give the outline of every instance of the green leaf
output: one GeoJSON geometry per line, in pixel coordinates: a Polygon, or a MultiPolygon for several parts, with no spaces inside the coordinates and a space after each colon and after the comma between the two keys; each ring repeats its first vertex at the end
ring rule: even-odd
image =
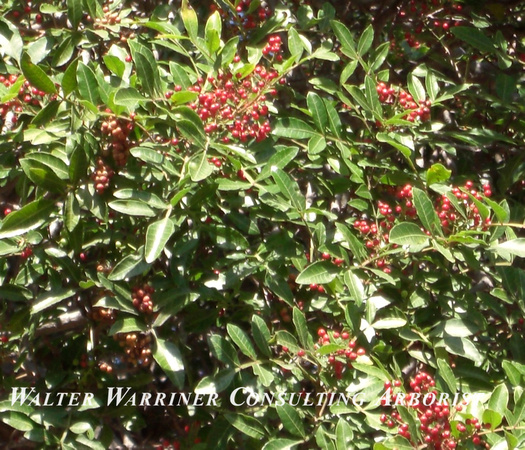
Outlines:
{"type": "Polygon", "coordinates": [[[115,75],[120,78],[123,78],[125,71],[126,66],[123,60],[116,56],[107,54],[103,56],[104,63],[109,70],[115,75]]]}
{"type": "Polygon", "coordinates": [[[357,46],[357,52],[359,56],[364,57],[372,45],[374,37],[374,30],[372,25],[370,24],[363,32],[359,39],[357,46]]]}
{"type": "Polygon", "coordinates": [[[28,54],[24,53],[21,60],[20,65],[23,73],[26,79],[30,82],[32,86],[40,90],[50,94],[54,94],[58,92],[57,91],[54,83],[53,82],[40,67],[32,63],[30,58],[28,54]]]}
{"type": "Polygon", "coordinates": [[[113,100],[116,105],[124,106],[130,111],[134,110],[137,104],[141,101],[147,100],[139,93],[137,89],[130,87],[125,88],[121,88],[116,91],[115,95],[113,100]]]}
{"type": "Polygon", "coordinates": [[[367,104],[371,105],[373,111],[376,115],[376,117],[383,117],[382,109],[376,87],[376,83],[368,74],[365,78],[365,92],[366,96],[367,104]]]}
{"type": "Polygon", "coordinates": [[[319,261],[312,264],[307,267],[300,273],[296,279],[296,284],[325,284],[329,283],[338,275],[339,269],[335,265],[330,262],[326,261],[319,261]]]}
{"type": "Polygon", "coordinates": [[[24,160],[29,162],[36,161],[36,162],[46,166],[52,170],[53,174],[57,176],[60,180],[67,180],[69,177],[69,172],[68,167],[64,161],[56,156],[51,154],[40,151],[41,152],[35,152],[27,153],[24,160]]]}
{"type": "Polygon", "coordinates": [[[254,348],[246,333],[238,326],[234,324],[229,323],[227,326],[227,332],[230,337],[240,349],[242,353],[254,360],[257,359],[257,356],[254,348]]]}
{"type": "Polygon", "coordinates": [[[505,360],[502,363],[502,367],[506,373],[507,377],[513,386],[520,386],[523,375],[525,375],[525,367],[518,363],[513,361],[505,360]]]}
{"type": "Polygon", "coordinates": [[[206,153],[202,152],[193,157],[190,161],[189,166],[189,171],[192,181],[196,182],[201,181],[205,179],[210,176],[213,172],[213,166],[207,161],[206,153]]]}
{"type": "Polygon", "coordinates": [[[512,101],[513,97],[516,92],[517,86],[517,81],[515,77],[514,77],[501,72],[496,75],[496,92],[497,94],[503,102],[508,103],[512,101]]]}
{"type": "Polygon", "coordinates": [[[80,220],[80,206],[78,201],[73,191],[68,193],[65,203],[64,210],[64,222],[66,227],[69,232],[71,232],[75,229],[78,224],[80,220]]]}
{"type": "Polygon", "coordinates": [[[280,151],[272,156],[267,162],[264,166],[257,180],[260,181],[270,176],[272,172],[272,168],[275,167],[282,169],[284,169],[290,162],[294,160],[298,153],[298,147],[286,147],[285,149],[280,151]]]}
{"type": "Polygon", "coordinates": [[[304,441],[291,440],[287,439],[273,439],[266,443],[262,448],[262,450],[292,450],[298,445],[304,441]]]}
{"type": "Polygon", "coordinates": [[[22,431],[26,432],[37,428],[37,424],[28,417],[20,412],[14,411],[10,411],[2,415],[2,422],[16,430],[22,431]]]}
{"type": "Polygon", "coordinates": [[[299,34],[295,28],[291,27],[288,31],[288,46],[291,56],[295,58],[296,61],[298,61],[303,53],[304,49],[301,38],[300,38],[299,34]]]}
{"type": "Polygon", "coordinates": [[[225,364],[232,367],[237,366],[240,364],[238,357],[237,352],[231,343],[227,341],[224,337],[216,334],[212,334],[208,339],[210,349],[214,357],[225,364]]]}
{"type": "MultiPolygon", "coordinates": [[[[439,93],[439,85],[437,81],[437,79],[434,73],[430,70],[428,70],[425,77],[425,84],[426,90],[431,101],[434,102],[437,97],[439,93]]],[[[427,181],[428,183],[428,178],[427,181]]]]}
{"type": "Polygon", "coordinates": [[[452,370],[447,362],[443,359],[439,358],[437,361],[438,368],[439,370],[439,374],[443,379],[446,383],[450,391],[454,393],[457,391],[457,381],[452,370]]]}
{"type": "Polygon", "coordinates": [[[346,55],[353,59],[358,59],[358,55],[355,48],[355,43],[354,39],[352,35],[348,29],[343,23],[333,20],[330,23],[332,28],[341,44],[342,49],[345,54],[346,55]]]}
{"type": "Polygon", "coordinates": [[[73,151],[70,156],[69,171],[69,177],[72,182],[76,184],[85,176],[87,171],[88,165],[88,159],[83,145],[76,145],[73,151]]]}
{"type": "MultiPolygon", "coordinates": [[[[0,53],[4,54],[11,57],[16,61],[20,61],[23,49],[24,43],[20,35],[18,28],[10,22],[6,20],[0,19],[0,53]]],[[[2,15],[5,17],[5,14],[2,15]]]]}
{"type": "Polygon", "coordinates": [[[65,289],[63,288],[58,290],[54,290],[50,292],[45,292],[39,295],[36,299],[34,303],[31,308],[31,313],[36,314],[61,302],[62,301],[75,295],[76,291],[72,289],[65,289]]]}
{"type": "Polygon", "coordinates": [[[498,253],[508,253],[525,259],[525,238],[516,238],[496,245],[490,249],[498,253]]]}
{"type": "Polygon", "coordinates": [[[25,159],[20,160],[20,164],[25,173],[30,180],[37,185],[45,189],[56,193],[60,193],[64,192],[66,185],[64,181],[59,179],[50,167],[25,159]]]}
{"type": "Polygon", "coordinates": [[[482,364],[485,359],[480,353],[476,346],[467,338],[463,338],[446,336],[443,341],[445,347],[447,351],[453,354],[464,357],[470,360],[475,362],[478,366],[482,364]]]}
{"type": "Polygon", "coordinates": [[[451,31],[454,36],[464,41],[470,45],[481,51],[489,53],[494,53],[496,50],[495,45],[492,39],[485,35],[480,29],[471,27],[463,26],[459,26],[455,27],[451,27],[451,31]]]}
{"type": "Polygon", "coordinates": [[[415,224],[406,222],[404,223],[400,223],[394,226],[390,232],[389,241],[392,243],[400,245],[411,245],[418,246],[422,245],[426,243],[429,237],[415,224]]]}
{"type": "Polygon", "coordinates": [[[252,318],[251,325],[252,335],[257,346],[265,356],[270,357],[272,353],[268,343],[270,341],[271,337],[270,331],[264,320],[258,315],[253,315],[252,318]]]}
{"type": "Polygon", "coordinates": [[[282,346],[287,348],[293,353],[297,353],[300,349],[300,348],[296,339],[293,335],[286,331],[277,331],[275,335],[277,343],[282,346]]]}
{"type": "Polygon", "coordinates": [[[77,29],[80,22],[83,16],[83,4],[82,0],[67,0],[67,4],[68,18],[72,25],[74,29],[77,29]]]}
{"type": "Polygon", "coordinates": [[[308,330],[307,323],[305,316],[297,307],[293,307],[293,322],[297,332],[297,335],[301,344],[302,344],[304,349],[313,349],[313,340],[308,330]]]}
{"type": "Polygon", "coordinates": [[[263,386],[267,387],[271,386],[275,379],[275,377],[271,370],[265,367],[265,366],[261,364],[257,364],[253,366],[253,371],[254,373],[258,378],[260,382],[263,386]]]}
{"type": "Polygon", "coordinates": [[[156,338],[153,353],[153,357],[168,377],[178,389],[183,389],[184,385],[185,374],[183,361],[181,353],[175,344],[159,338],[156,338]]]}
{"type": "Polygon", "coordinates": [[[77,79],[78,59],[76,59],[70,63],[67,68],[62,79],[62,84],[61,84],[64,95],[66,97],[72,92],[76,89],[78,84],[77,79]]]}
{"type": "Polygon", "coordinates": [[[109,281],[117,281],[122,280],[126,278],[131,278],[135,276],[139,275],[143,273],[150,268],[150,264],[145,262],[142,255],[130,254],[125,257],[118,262],[112,270],[108,277],[109,281]]]}
{"type": "Polygon", "coordinates": [[[328,117],[329,123],[329,129],[336,137],[341,138],[343,132],[343,128],[341,120],[339,115],[333,103],[326,99],[323,99],[326,109],[328,117]]]}
{"type": "Polygon", "coordinates": [[[274,180],[279,188],[280,192],[288,199],[296,210],[301,213],[305,210],[306,206],[306,200],[300,191],[298,186],[296,182],[292,180],[290,176],[282,170],[276,167],[272,167],[272,176],[274,180]]]}
{"type": "Polygon", "coordinates": [[[16,211],[11,212],[2,222],[0,229],[0,239],[3,239],[24,234],[31,230],[38,228],[46,222],[50,220],[51,213],[55,210],[55,205],[53,201],[44,199],[39,199],[28,204],[16,211]]]}
{"type": "MultiPolygon", "coordinates": [[[[256,419],[250,416],[239,414],[229,413],[225,413],[224,416],[232,426],[236,428],[243,433],[255,439],[261,440],[266,437],[266,432],[262,424],[256,419]]],[[[240,402],[240,399],[237,400],[240,402]]]]}
{"type": "Polygon", "coordinates": [[[198,20],[197,15],[194,9],[189,5],[188,0],[182,0],[181,11],[181,15],[183,22],[185,28],[191,41],[194,43],[196,42],[198,35],[198,20]]]}
{"type": "Polygon", "coordinates": [[[108,203],[108,206],[112,209],[123,214],[133,216],[154,217],[157,215],[156,211],[147,204],[141,201],[137,200],[116,200],[108,203]]]}
{"type": "Polygon", "coordinates": [[[160,220],[149,225],[146,233],[145,252],[145,260],[147,263],[151,263],[159,257],[169,239],[175,230],[175,226],[172,220],[168,217],[160,220]]]}
{"type": "Polygon", "coordinates": [[[97,106],[100,100],[100,96],[98,84],[95,74],[91,68],[82,63],[79,63],[77,69],[76,73],[77,81],[77,86],[81,97],[85,100],[89,101],[92,105],[97,106]]]}
{"type": "Polygon", "coordinates": [[[482,422],[485,424],[490,424],[492,430],[496,428],[502,423],[503,415],[489,409],[485,409],[483,412],[482,418],[482,422]]]}
{"type": "Polygon", "coordinates": [[[375,329],[389,329],[400,328],[407,324],[407,319],[400,317],[385,317],[387,318],[380,319],[373,323],[372,327],[375,329]]]}
{"type": "Polygon", "coordinates": [[[201,379],[197,385],[194,390],[196,394],[209,395],[222,392],[230,385],[234,378],[236,373],[233,369],[226,369],[213,376],[207,376],[201,379]]]}
{"type": "Polygon", "coordinates": [[[312,117],[318,129],[323,132],[326,126],[328,121],[328,117],[325,105],[322,99],[314,92],[309,92],[307,96],[307,102],[308,108],[312,114],[312,117]]]}
{"type": "Polygon", "coordinates": [[[153,52],[147,47],[139,43],[135,40],[128,40],[128,43],[134,63],[138,79],[146,94],[153,96],[161,94],[161,83],[159,70],[153,52]]]}
{"type": "Polygon", "coordinates": [[[353,362],[352,364],[355,369],[366,374],[378,379],[382,381],[389,381],[391,377],[390,378],[389,374],[379,368],[372,365],[363,364],[358,362],[353,362]]]}
{"type": "Polygon", "coordinates": [[[219,54],[221,65],[223,67],[228,66],[233,60],[238,50],[239,40],[240,42],[240,36],[234,36],[228,40],[228,41],[220,51],[219,54]]]}
{"type": "Polygon", "coordinates": [[[509,393],[506,384],[499,384],[494,390],[489,401],[488,406],[489,409],[498,413],[502,415],[505,415],[507,407],[509,400],[509,393]]]}
{"type": "Polygon", "coordinates": [[[309,125],[301,119],[291,118],[279,118],[276,122],[272,133],[277,136],[289,138],[294,139],[307,139],[317,134],[317,132],[309,125]]]}
{"type": "Polygon", "coordinates": [[[354,271],[350,269],[344,275],[344,280],[345,284],[348,288],[351,296],[354,300],[357,305],[361,305],[365,298],[364,286],[361,280],[354,271]]]}
{"type": "Polygon", "coordinates": [[[412,72],[408,76],[407,82],[409,91],[413,98],[416,103],[419,103],[425,100],[426,96],[424,87],[420,80],[412,72]]]}
{"type": "Polygon", "coordinates": [[[281,420],[283,425],[286,430],[295,436],[298,436],[304,438],[306,435],[303,422],[296,409],[289,404],[285,403],[284,405],[276,405],[276,410],[278,415],[281,420]]]}
{"type": "Polygon", "coordinates": [[[438,233],[442,236],[441,223],[432,202],[426,193],[419,189],[414,187],[412,191],[414,204],[419,218],[424,227],[433,234],[438,233]]]}
{"type": "Polygon", "coordinates": [[[450,179],[452,171],[448,169],[440,163],[433,164],[427,171],[426,176],[427,185],[429,186],[436,183],[442,183],[450,179]]]}
{"type": "Polygon", "coordinates": [[[472,323],[471,323],[464,319],[450,319],[445,322],[444,331],[447,335],[455,337],[466,337],[474,335],[479,331],[479,327],[472,323]]]}
{"type": "Polygon", "coordinates": [[[141,321],[135,317],[126,317],[122,319],[119,319],[113,324],[108,333],[110,337],[118,333],[143,332],[147,332],[147,326],[141,321]]]}
{"type": "Polygon", "coordinates": [[[336,427],[336,446],[337,450],[346,450],[352,447],[352,442],[354,438],[354,434],[352,429],[348,422],[342,417],[338,421],[336,427]]]}
{"type": "Polygon", "coordinates": [[[158,150],[153,149],[153,148],[137,146],[130,149],[130,153],[136,158],[140,159],[145,162],[155,165],[161,165],[164,161],[164,155],[158,150]]]}
{"type": "Polygon", "coordinates": [[[206,46],[210,54],[214,54],[220,47],[220,37],[222,33],[222,24],[220,15],[218,11],[216,11],[212,14],[211,14],[206,23],[205,30],[205,40],[206,46]]]}

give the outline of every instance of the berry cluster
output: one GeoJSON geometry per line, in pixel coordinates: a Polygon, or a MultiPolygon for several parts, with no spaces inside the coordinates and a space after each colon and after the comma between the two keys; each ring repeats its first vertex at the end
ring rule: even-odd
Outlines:
{"type": "Polygon", "coordinates": [[[22,250],[21,255],[21,257],[24,259],[28,259],[33,253],[32,247],[29,245],[28,245],[22,250]]]}
{"type": "MultiPolygon", "coordinates": [[[[435,379],[429,374],[421,370],[411,380],[409,384],[410,388],[409,392],[405,394],[399,390],[394,395],[393,390],[402,386],[402,382],[398,380],[385,383],[386,392],[381,401],[382,406],[402,405],[415,410],[422,435],[422,441],[417,444],[425,444],[429,449],[438,450],[453,449],[457,448],[459,442],[453,435],[452,430],[450,405],[445,396],[441,396],[435,388],[435,379]]],[[[413,443],[414,439],[409,430],[408,424],[404,422],[398,411],[394,410],[390,415],[384,413],[380,417],[380,421],[390,428],[398,427],[398,434],[413,443]]],[[[469,439],[476,445],[483,444],[476,431],[482,428],[477,419],[467,419],[466,423],[470,429],[460,421],[455,428],[464,435],[460,436],[461,441],[469,439]]],[[[455,406],[457,411],[462,411],[462,405],[455,406]]]]}
{"type": "MultiPolygon", "coordinates": [[[[33,6],[31,1],[28,1],[23,8],[19,9],[15,9],[12,13],[12,15],[13,19],[17,20],[21,20],[25,18],[27,14],[28,15],[30,20],[30,16],[33,11],[33,6]]],[[[43,20],[43,16],[39,13],[37,12],[37,13],[34,18],[34,23],[39,24],[41,24],[43,20]]],[[[38,6],[34,10],[38,11],[38,6]]]]}
{"type": "MultiPolygon", "coordinates": [[[[474,183],[468,179],[462,189],[459,187],[453,187],[452,193],[460,203],[464,204],[467,218],[467,225],[472,225],[475,229],[481,226],[484,231],[492,223],[489,216],[484,221],[479,213],[479,209],[476,204],[471,198],[471,196],[480,202],[483,198],[480,192],[474,188],[474,183]]],[[[449,198],[444,193],[435,205],[437,214],[441,221],[441,224],[445,232],[451,232],[454,224],[458,222],[462,217],[454,208],[449,198]]],[[[483,195],[488,198],[493,194],[489,184],[483,185],[483,195]]]]}
{"type": "Polygon", "coordinates": [[[396,89],[389,85],[383,82],[379,82],[376,88],[381,103],[393,105],[395,109],[398,105],[405,113],[402,117],[411,122],[419,121],[424,122],[430,120],[430,109],[431,101],[427,99],[417,103],[411,95],[402,89],[396,89]]]}
{"type": "MultiPolygon", "coordinates": [[[[187,90],[198,93],[197,101],[188,105],[195,110],[204,123],[206,133],[218,133],[223,135],[222,141],[228,144],[232,139],[244,143],[251,139],[262,142],[268,135],[271,130],[268,118],[269,107],[265,104],[267,98],[266,93],[275,96],[277,92],[273,85],[278,76],[276,71],[266,69],[258,65],[251,74],[242,79],[230,73],[218,73],[217,78],[209,77],[205,86],[203,79],[199,79],[197,83],[187,90]],[[205,89],[210,89],[206,93],[205,89]]],[[[170,97],[173,92],[168,92],[165,96],[170,97]]],[[[175,86],[175,92],[179,87],[175,86]]]]}
{"type": "Polygon", "coordinates": [[[270,35],[267,43],[263,50],[263,55],[268,56],[275,56],[277,61],[282,61],[282,55],[280,54],[282,42],[279,35],[270,35]]]}
{"type": "Polygon", "coordinates": [[[114,335],[114,339],[118,341],[119,345],[123,348],[126,356],[126,362],[133,366],[139,366],[144,367],[149,366],[152,360],[151,357],[151,336],[141,333],[119,333],[114,335]]]}
{"type": "Polygon", "coordinates": [[[146,283],[141,286],[135,286],[132,290],[132,302],[134,307],[141,312],[148,314],[153,313],[153,302],[151,297],[154,292],[154,288],[146,283]]]}
{"type": "MultiPolygon", "coordinates": [[[[134,128],[134,123],[132,119],[131,121],[117,118],[113,116],[104,121],[101,126],[101,133],[110,137],[110,147],[114,161],[118,166],[122,167],[126,164],[129,153],[130,144],[128,137],[131,132],[134,128]]],[[[109,149],[104,152],[109,154],[109,149]]],[[[109,109],[105,112],[111,112],[109,109]]]]}
{"type": "MultiPolygon", "coordinates": [[[[325,345],[334,344],[340,347],[334,352],[328,355],[328,362],[333,369],[334,375],[336,379],[341,379],[344,371],[346,367],[351,368],[351,363],[357,359],[360,356],[366,355],[366,350],[360,347],[356,349],[356,340],[352,339],[348,331],[329,331],[322,327],[317,330],[318,342],[315,346],[316,350],[325,345]]],[[[304,356],[304,351],[300,350],[297,356],[304,356]]]]}
{"type": "Polygon", "coordinates": [[[94,182],[96,192],[101,195],[109,186],[110,180],[114,174],[114,171],[106,164],[102,158],[98,158],[97,161],[95,171],[92,175],[92,178],[94,182]]]}
{"type": "Polygon", "coordinates": [[[92,311],[91,316],[92,320],[102,323],[112,324],[115,320],[116,317],[115,310],[108,308],[94,307],[92,311]]]}
{"type": "MultiPolygon", "coordinates": [[[[118,12],[113,12],[108,5],[104,5],[102,9],[105,17],[99,18],[94,18],[95,26],[100,26],[120,24],[121,20],[118,12]]],[[[111,0],[107,3],[112,3],[112,0],[111,0]]]]}
{"type": "MultiPolygon", "coordinates": [[[[16,96],[10,100],[5,102],[0,105],[0,118],[4,123],[6,120],[11,122],[12,126],[16,124],[18,119],[18,115],[23,111],[23,106],[27,105],[35,107],[40,107],[42,98],[47,94],[45,92],[31,86],[29,82],[26,79],[20,87],[16,96]]],[[[6,88],[10,88],[18,81],[18,75],[11,74],[9,75],[0,75],[0,81],[6,88]]]]}
{"type": "Polygon", "coordinates": [[[218,10],[222,17],[227,20],[227,24],[243,30],[251,30],[263,23],[271,16],[271,12],[269,8],[263,6],[258,2],[259,6],[254,9],[252,4],[252,0],[243,0],[235,7],[235,10],[227,12],[219,8],[214,3],[210,7],[211,11],[218,10]]]}

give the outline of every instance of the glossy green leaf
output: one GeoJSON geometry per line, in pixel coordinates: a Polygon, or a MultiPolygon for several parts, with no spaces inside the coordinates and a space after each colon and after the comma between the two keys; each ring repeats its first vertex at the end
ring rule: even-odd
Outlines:
{"type": "Polygon", "coordinates": [[[234,36],[228,40],[228,41],[220,51],[219,53],[220,61],[223,67],[229,65],[233,60],[236,54],[237,54],[240,37],[238,36],[234,36]]]}
{"type": "Polygon", "coordinates": [[[57,304],[64,300],[70,298],[77,292],[73,289],[68,289],[62,288],[48,292],[44,292],[39,295],[36,299],[34,303],[31,308],[31,313],[36,314],[57,304]]]}
{"type": "Polygon", "coordinates": [[[111,336],[120,333],[143,332],[147,332],[147,326],[139,319],[135,317],[124,317],[126,318],[119,319],[112,325],[108,333],[111,336]]]}
{"type": "Polygon", "coordinates": [[[351,427],[347,421],[342,417],[338,421],[336,427],[336,446],[337,450],[347,450],[352,447],[352,442],[354,438],[354,433],[351,427]]]}
{"type": "Polygon", "coordinates": [[[442,235],[441,223],[432,202],[426,193],[419,189],[414,187],[412,190],[414,204],[419,218],[424,227],[433,234],[438,234],[442,235]]]}
{"type": "Polygon", "coordinates": [[[309,92],[307,96],[307,103],[309,111],[312,113],[312,117],[318,129],[323,132],[328,122],[328,117],[325,105],[322,99],[314,92],[309,92]]]}
{"type": "Polygon", "coordinates": [[[26,79],[30,82],[32,86],[40,90],[50,94],[54,94],[58,92],[57,91],[54,83],[40,67],[32,63],[30,58],[28,54],[24,53],[21,59],[20,65],[23,73],[26,79]]]}
{"type": "Polygon", "coordinates": [[[147,263],[151,263],[159,257],[171,236],[175,231],[175,226],[172,220],[168,217],[160,220],[149,225],[146,233],[145,252],[145,260],[147,263]]]}
{"type": "Polygon", "coordinates": [[[391,329],[400,328],[407,324],[407,319],[400,317],[387,317],[378,320],[372,324],[374,329],[391,329]]]}
{"type": "Polygon", "coordinates": [[[509,393],[506,384],[499,384],[494,390],[491,396],[488,404],[488,408],[502,415],[504,415],[506,411],[509,400],[509,393]]]}
{"type": "Polygon", "coordinates": [[[292,180],[290,176],[281,169],[274,167],[272,170],[272,176],[274,180],[279,188],[280,192],[289,200],[290,200],[293,206],[297,211],[302,212],[306,207],[306,200],[300,191],[298,186],[296,182],[292,180]]]}
{"type": "Polygon", "coordinates": [[[151,207],[147,204],[141,201],[137,200],[133,200],[117,200],[109,202],[108,206],[112,209],[120,213],[127,215],[133,216],[154,217],[156,216],[156,211],[151,207]]]}
{"type": "Polygon", "coordinates": [[[313,128],[301,119],[291,118],[279,118],[276,122],[272,132],[276,136],[289,138],[294,139],[306,139],[311,137],[317,133],[313,128]]]}
{"type": "Polygon", "coordinates": [[[138,79],[145,93],[154,96],[161,94],[161,86],[160,75],[156,60],[152,50],[136,41],[137,40],[128,40],[128,44],[131,51],[132,59],[134,63],[138,79]]]}
{"type": "Polygon", "coordinates": [[[73,192],[69,192],[65,202],[64,211],[64,223],[68,231],[72,232],[76,227],[80,220],[80,206],[78,201],[73,192]]]}
{"type": "Polygon", "coordinates": [[[287,439],[272,439],[265,444],[262,448],[262,450],[292,450],[296,448],[302,441],[293,440],[287,439]]]}
{"type": "Polygon", "coordinates": [[[202,152],[192,158],[189,164],[189,171],[192,181],[196,182],[201,181],[205,179],[214,172],[213,166],[208,161],[206,154],[202,152]]]}
{"type": "Polygon", "coordinates": [[[416,224],[412,223],[404,222],[406,223],[400,223],[394,226],[390,232],[389,241],[396,244],[401,245],[414,245],[418,246],[423,244],[428,241],[428,237],[416,224]]]}
{"type": "Polygon", "coordinates": [[[151,265],[145,262],[143,256],[140,254],[131,254],[126,256],[118,262],[112,270],[108,277],[109,281],[118,281],[137,276],[143,273],[151,267],[151,265]]]}
{"type": "Polygon", "coordinates": [[[506,254],[506,253],[523,258],[525,258],[525,238],[516,238],[496,245],[490,249],[498,253],[506,254]]]}
{"type": "Polygon", "coordinates": [[[293,353],[297,353],[300,349],[299,345],[296,338],[290,333],[286,331],[281,330],[276,332],[275,336],[278,344],[286,348],[293,353]]]}
{"type": "Polygon", "coordinates": [[[61,86],[64,94],[66,97],[72,92],[76,90],[78,84],[77,80],[78,58],[70,63],[64,73],[61,86]]]}
{"type": "Polygon", "coordinates": [[[413,98],[416,103],[420,103],[425,100],[426,96],[424,85],[422,83],[412,72],[408,76],[407,82],[409,91],[413,98]]]}
{"type": "Polygon", "coordinates": [[[217,334],[212,334],[208,339],[210,349],[214,357],[225,364],[231,367],[237,366],[240,364],[236,349],[234,348],[232,344],[223,337],[217,334]]]}
{"type": "Polygon", "coordinates": [[[451,31],[454,36],[462,40],[477,49],[483,52],[491,53],[495,53],[495,46],[493,40],[488,37],[484,32],[477,28],[465,26],[458,26],[456,27],[452,27],[451,31]]]}
{"type": "Polygon", "coordinates": [[[305,315],[297,307],[293,307],[293,322],[296,329],[297,335],[301,344],[302,344],[304,349],[313,349],[313,340],[309,332],[305,315]]]}
{"type": "Polygon", "coordinates": [[[370,24],[363,32],[359,39],[357,46],[357,53],[362,57],[364,57],[372,45],[374,37],[374,27],[370,24]]]}
{"type": "Polygon", "coordinates": [[[349,290],[351,298],[355,301],[357,305],[361,305],[365,298],[364,286],[361,280],[356,274],[353,270],[348,270],[344,275],[344,281],[349,290]]]}
{"type": "Polygon", "coordinates": [[[208,395],[222,392],[227,389],[233,380],[235,376],[235,371],[231,369],[223,370],[214,376],[207,376],[201,379],[197,385],[194,390],[196,394],[208,395]]]}
{"type": "Polygon", "coordinates": [[[253,359],[258,359],[254,348],[247,334],[238,326],[234,324],[229,323],[227,326],[227,332],[230,337],[245,355],[253,359]]]}
{"type": "Polygon", "coordinates": [[[220,15],[218,11],[216,11],[212,14],[211,14],[206,23],[205,30],[205,40],[206,46],[210,54],[214,54],[218,50],[220,46],[220,37],[222,33],[222,23],[220,15]]]}
{"type": "Polygon", "coordinates": [[[124,106],[130,111],[134,110],[138,103],[141,101],[147,100],[140,94],[140,92],[134,88],[129,87],[127,88],[121,88],[116,91],[115,95],[113,100],[116,105],[124,106]]]}
{"type": "Polygon", "coordinates": [[[72,25],[75,30],[78,26],[83,16],[83,4],[82,0],[67,0],[67,9],[68,15],[67,13],[68,18],[72,25]]]}
{"type": "Polygon", "coordinates": [[[198,34],[198,20],[197,15],[193,7],[189,4],[188,0],[182,0],[182,4],[180,12],[183,22],[185,28],[192,42],[196,42],[198,34]]]}
{"type": "Polygon", "coordinates": [[[520,386],[522,378],[525,374],[525,366],[519,363],[512,361],[504,360],[502,363],[502,367],[506,373],[507,377],[513,386],[520,386]]]}
{"type": "Polygon", "coordinates": [[[444,331],[447,335],[457,337],[466,337],[474,335],[479,331],[479,327],[465,319],[455,318],[457,319],[450,319],[445,322],[444,331]]]}
{"type": "Polygon", "coordinates": [[[326,261],[318,261],[308,266],[300,273],[296,279],[296,283],[301,284],[325,284],[330,282],[338,275],[339,269],[335,265],[330,262],[326,261]]]}
{"type": "Polygon", "coordinates": [[[342,23],[334,20],[330,22],[332,28],[341,44],[343,52],[348,56],[353,59],[358,59],[358,55],[354,39],[348,28],[342,23]]]}
{"type": "Polygon", "coordinates": [[[24,234],[31,230],[38,228],[46,222],[50,221],[52,212],[56,209],[54,202],[52,200],[40,199],[32,202],[24,206],[19,210],[11,212],[2,222],[0,228],[0,239],[3,239],[24,234]]]}
{"type": "Polygon", "coordinates": [[[93,105],[97,106],[100,100],[100,96],[98,84],[95,74],[91,68],[82,63],[78,63],[76,74],[78,91],[79,91],[81,97],[89,102],[93,105]]]}
{"type": "MultiPolygon", "coordinates": [[[[247,415],[230,413],[225,413],[224,416],[228,421],[231,425],[243,433],[255,439],[261,440],[266,437],[266,432],[263,426],[260,421],[252,417],[247,415]]],[[[240,396],[235,400],[239,403],[245,399],[241,400],[240,396]]]]}
{"type": "Polygon", "coordinates": [[[171,342],[156,337],[154,348],[152,353],[155,360],[164,372],[177,388],[182,390],[184,386],[185,370],[181,353],[177,346],[171,342]]]}
{"type": "Polygon", "coordinates": [[[439,371],[439,375],[442,377],[450,391],[451,392],[457,392],[457,381],[452,370],[447,362],[443,359],[439,358],[437,361],[439,371]]]}
{"type": "Polygon", "coordinates": [[[270,330],[263,319],[257,315],[252,315],[251,327],[252,335],[255,343],[259,349],[265,356],[270,357],[271,355],[271,350],[268,344],[271,338],[270,330]]]}
{"type": "Polygon", "coordinates": [[[293,435],[305,438],[306,434],[304,426],[303,421],[294,407],[289,404],[285,403],[284,405],[277,405],[276,408],[277,413],[285,429],[293,435]]]}
{"type": "Polygon", "coordinates": [[[427,171],[427,176],[426,181],[429,186],[435,183],[442,183],[449,180],[452,172],[440,163],[436,163],[431,166],[427,171]]]}

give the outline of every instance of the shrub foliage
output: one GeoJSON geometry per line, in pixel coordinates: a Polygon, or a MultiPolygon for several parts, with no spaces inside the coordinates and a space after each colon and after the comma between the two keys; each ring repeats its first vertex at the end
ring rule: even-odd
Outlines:
{"type": "Polygon", "coordinates": [[[0,206],[1,420],[0,439],[8,448],[118,448],[369,449],[523,448],[525,444],[525,371],[524,172],[525,114],[523,8],[522,2],[425,0],[377,1],[197,1],[5,0],[0,7],[0,206]],[[93,403],[74,400],[46,406],[43,394],[21,404],[11,397],[23,387],[35,393],[94,393],[93,403]],[[148,405],[141,393],[193,396],[190,404],[148,405]],[[109,402],[107,392],[127,392],[124,402],[109,402]]]}

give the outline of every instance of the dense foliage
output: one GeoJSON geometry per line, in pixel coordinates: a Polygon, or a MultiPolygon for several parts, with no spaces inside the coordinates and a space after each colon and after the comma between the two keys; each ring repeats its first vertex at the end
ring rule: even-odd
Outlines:
{"type": "Polygon", "coordinates": [[[0,443],[7,448],[358,449],[512,449],[525,448],[525,265],[524,209],[525,167],[525,9],[522,2],[425,0],[351,1],[200,1],[4,0],[0,6],[0,215],[0,363],[0,443]],[[163,405],[159,399],[179,393],[193,396],[190,404],[163,405]],[[42,393],[82,393],[47,407],[42,393]],[[11,395],[24,387],[33,394],[23,403],[11,395]],[[109,402],[107,393],[127,392],[124,402],[109,402]],[[94,393],[93,403],[81,401],[86,393],[94,393]]]}

